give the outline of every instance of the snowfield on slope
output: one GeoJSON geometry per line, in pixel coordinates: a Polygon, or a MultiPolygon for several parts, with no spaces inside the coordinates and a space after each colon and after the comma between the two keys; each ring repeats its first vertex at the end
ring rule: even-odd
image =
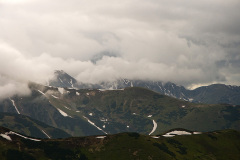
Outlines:
{"type": "Polygon", "coordinates": [[[67,117],[72,117],[68,115],[68,114],[61,110],[57,108],[57,109],[62,116],[67,117]]]}
{"type": "Polygon", "coordinates": [[[62,94],[64,94],[64,88],[58,88],[58,91],[62,94]]]}
{"type": "Polygon", "coordinates": [[[6,134],[0,134],[0,136],[10,141],[12,141],[11,137],[6,134]]]}
{"type": "MultiPolygon", "coordinates": [[[[176,135],[192,135],[192,133],[187,131],[174,130],[174,131],[169,132],[163,135],[165,137],[174,137],[176,135]]],[[[199,132],[193,132],[193,134],[202,134],[199,132]]]]}

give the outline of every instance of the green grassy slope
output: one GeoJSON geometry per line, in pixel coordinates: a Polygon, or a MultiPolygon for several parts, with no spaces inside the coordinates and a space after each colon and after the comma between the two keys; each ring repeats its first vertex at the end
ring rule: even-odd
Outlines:
{"type": "MultiPolygon", "coordinates": [[[[55,93],[56,93],[56,89],[45,87],[41,85],[38,85],[32,84],[31,89],[31,95],[27,96],[20,96],[22,97],[16,96],[12,97],[11,99],[14,100],[15,104],[19,111],[21,115],[25,115],[54,127],[63,130],[69,134],[73,136],[95,135],[96,134],[104,134],[104,133],[100,131],[95,127],[86,121],[83,117],[79,118],[75,118],[67,116],[63,116],[59,111],[57,107],[53,106],[54,100],[56,99],[51,96],[51,95],[55,93]],[[45,96],[41,94],[38,90],[43,90],[48,88],[50,93],[45,96]]],[[[10,99],[4,99],[6,100],[0,101],[0,112],[4,112],[4,113],[8,112],[17,114],[16,110],[12,103],[10,99]]]]}
{"type": "MultiPolygon", "coordinates": [[[[135,159],[144,160],[148,159],[155,160],[167,160],[171,159],[184,160],[200,159],[223,160],[229,159],[236,160],[240,159],[240,132],[232,130],[222,130],[213,132],[205,133],[197,135],[177,136],[170,138],[161,137],[157,139],[150,137],[152,136],[141,135],[137,133],[124,133],[113,135],[109,135],[102,139],[95,136],[85,137],[75,137],[64,139],[55,139],[47,140],[47,139],[37,142],[10,135],[13,141],[8,141],[0,136],[0,159],[40,159],[44,160],[44,159],[83,160],[89,159],[90,160],[130,160],[135,159]]],[[[7,133],[8,129],[0,128],[1,133],[7,133]]]]}
{"type": "Polygon", "coordinates": [[[70,134],[67,133],[57,128],[55,128],[45,124],[44,123],[31,118],[23,115],[18,115],[10,113],[0,113],[0,126],[6,127],[10,129],[18,132],[25,135],[34,137],[43,138],[49,138],[48,136],[50,136],[50,138],[62,138],[70,137],[70,134]],[[44,131],[47,135],[46,135],[42,132],[44,131]]]}
{"type": "MultiPolygon", "coordinates": [[[[74,136],[95,135],[104,134],[104,132],[111,134],[126,132],[137,132],[143,134],[149,134],[153,128],[153,119],[157,124],[156,131],[152,134],[158,134],[172,128],[185,128],[190,130],[203,131],[209,131],[223,129],[240,129],[240,106],[226,105],[195,104],[159,94],[150,90],[136,87],[126,88],[122,90],[98,90],[84,89],[80,90],[49,87],[36,84],[29,84],[32,91],[31,96],[23,97],[13,97],[14,100],[21,113],[37,119],[50,125],[61,129],[74,136]],[[66,114],[65,116],[61,114],[59,110],[60,110],[66,114]],[[38,90],[39,90],[45,94],[41,94],[38,90]]],[[[5,102],[0,104],[0,111],[9,112],[13,109],[13,112],[16,112],[11,104],[11,100],[5,100],[5,102]]]]}
{"type": "Polygon", "coordinates": [[[77,90],[80,95],[76,95],[76,90],[71,90],[66,90],[67,94],[58,94],[59,99],[55,99],[52,103],[55,107],[60,108],[70,115],[77,117],[85,116],[92,120],[99,126],[105,125],[105,131],[109,133],[130,132],[137,132],[147,134],[152,130],[153,124],[152,120],[156,121],[158,125],[155,134],[174,128],[178,128],[178,127],[201,131],[208,131],[220,129],[226,129],[230,128],[235,129],[240,129],[240,106],[222,105],[218,105],[196,104],[180,100],[159,94],[146,89],[133,87],[134,88],[127,88],[123,90],[110,90],[106,91],[92,90],[77,90]],[[74,110],[82,111],[76,114],[74,110]],[[67,109],[63,106],[66,106],[72,110],[67,109]],[[108,122],[103,122],[104,118],[108,122]],[[153,115],[150,118],[149,115],[153,115]]]}

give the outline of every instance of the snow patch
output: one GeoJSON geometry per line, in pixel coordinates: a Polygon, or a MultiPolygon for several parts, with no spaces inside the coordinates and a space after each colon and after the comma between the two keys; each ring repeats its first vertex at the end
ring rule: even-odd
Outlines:
{"type": "Polygon", "coordinates": [[[194,99],[193,98],[189,98],[189,100],[191,103],[194,99]]]}
{"type": "Polygon", "coordinates": [[[157,122],[156,124],[155,120],[153,120],[153,126],[154,124],[152,131],[148,134],[150,135],[155,132],[155,131],[157,128],[157,122]]]}
{"type": "Polygon", "coordinates": [[[103,122],[107,121],[107,119],[102,118],[99,120],[103,122]]]}
{"type": "Polygon", "coordinates": [[[131,87],[133,87],[133,83],[131,81],[131,87]]]}
{"type": "Polygon", "coordinates": [[[193,132],[193,134],[203,134],[200,132],[193,132]]]}
{"type": "Polygon", "coordinates": [[[62,95],[64,92],[64,88],[58,88],[58,90],[62,95]]]}
{"type": "Polygon", "coordinates": [[[71,110],[71,109],[64,105],[65,108],[69,110],[71,110]]]}
{"type": "Polygon", "coordinates": [[[59,79],[62,84],[63,82],[61,78],[60,77],[59,79]]]}
{"type": "Polygon", "coordinates": [[[51,138],[44,130],[40,130],[50,139],[51,138]]]}
{"type": "Polygon", "coordinates": [[[165,137],[174,137],[176,135],[162,135],[165,137]]]}
{"type": "Polygon", "coordinates": [[[15,106],[15,101],[10,98],[9,98],[11,101],[16,110],[19,115],[20,113],[16,105],[15,106]]]}
{"type": "Polygon", "coordinates": [[[68,115],[68,114],[61,110],[57,108],[57,109],[62,116],[67,117],[72,117],[68,115]]]}
{"type": "Polygon", "coordinates": [[[153,116],[151,115],[146,116],[149,118],[150,118],[153,116]]]}
{"type": "Polygon", "coordinates": [[[102,139],[103,139],[107,136],[99,136],[95,138],[102,139]]]}
{"type": "Polygon", "coordinates": [[[72,79],[70,79],[70,83],[72,88],[74,88],[73,84],[72,79]]]}
{"type": "Polygon", "coordinates": [[[180,131],[177,130],[169,132],[162,136],[167,137],[172,137],[176,135],[192,135],[192,133],[190,132],[184,131],[180,131]]]}
{"type": "Polygon", "coordinates": [[[16,133],[12,131],[9,132],[6,132],[5,135],[9,135],[9,134],[13,135],[13,134],[23,138],[26,139],[32,140],[33,141],[42,141],[38,139],[35,139],[23,136],[23,135],[16,133]]]}
{"type": "Polygon", "coordinates": [[[169,134],[182,135],[191,135],[192,133],[185,131],[179,131],[175,130],[177,131],[173,131],[166,133],[169,134]]]}
{"type": "Polygon", "coordinates": [[[94,122],[90,121],[87,117],[83,116],[86,120],[87,119],[90,124],[94,126],[99,130],[106,134],[108,134],[100,128],[101,127],[96,126],[94,122]]]}
{"type": "Polygon", "coordinates": [[[162,88],[157,82],[158,87],[162,90],[162,88]]]}
{"type": "Polygon", "coordinates": [[[60,98],[53,95],[50,95],[56,99],[58,99],[60,98]]]}
{"type": "Polygon", "coordinates": [[[118,89],[108,88],[110,89],[97,89],[102,92],[111,90],[112,91],[113,90],[124,91],[124,88],[118,89]]]}
{"type": "Polygon", "coordinates": [[[157,136],[152,136],[150,137],[156,139],[161,138],[157,136]]]}
{"type": "Polygon", "coordinates": [[[1,136],[6,139],[10,141],[12,141],[11,137],[6,134],[0,134],[0,136],[1,136]]]}
{"type": "Polygon", "coordinates": [[[45,96],[45,93],[41,92],[43,91],[38,90],[38,92],[39,92],[43,95],[45,96]]]}

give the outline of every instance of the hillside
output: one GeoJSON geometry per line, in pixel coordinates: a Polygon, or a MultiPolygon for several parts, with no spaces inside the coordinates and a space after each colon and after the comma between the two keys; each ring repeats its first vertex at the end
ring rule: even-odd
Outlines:
{"type": "Polygon", "coordinates": [[[16,109],[17,107],[20,114],[26,115],[55,127],[63,130],[69,134],[76,136],[99,135],[112,134],[124,132],[137,132],[143,134],[158,134],[173,128],[184,128],[196,131],[210,131],[222,129],[234,129],[239,130],[240,126],[240,107],[232,105],[215,105],[197,104],[184,101],[160,94],[144,88],[132,87],[116,90],[103,90],[83,89],[79,90],[73,89],[50,87],[32,83],[30,86],[32,92],[31,96],[21,97],[14,96],[11,100],[7,99],[0,104],[0,112],[7,112],[18,113],[16,109]],[[12,104],[13,100],[16,107],[12,104]]]}
{"type": "MultiPolygon", "coordinates": [[[[34,87],[31,90],[32,92],[30,96],[20,97],[16,96],[8,99],[6,99],[0,102],[0,112],[5,112],[18,114],[23,115],[25,115],[42,122],[49,125],[63,130],[69,134],[73,136],[93,135],[97,134],[101,134],[103,132],[101,132],[93,126],[83,119],[79,118],[74,118],[67,116],[66,116],[57,108],[51,104],[51,100],[54,100],[54,98],[43,96],[39,89],[43,88],[45,87],[40,85],[40,86],[33,85],[30,87],[34,87]]],[[[49,88],[51,93],[56,91],[52,88],[49,88]]]]}
{"type": "Polygon", "coordinates": [[[27,116],[14,114],[12,113],[1,113],[0,111],[0,126],[2,126],[18,132],[19,133],[29,136],[39,138],[63,138],[70,137],[70,135],[63,131],[57,128],[52,127],[42,122],[36,120],[27,116]]]}
{"type": "Polygon", "coordinates": [[[22,135],[1,127],[0,130],[0,159],[5,160],[5,159],[18,160],[24,159],[33,160],[41,159],[78,160],[87,160],[85,159],[94,160],[96,159],[101,160],[119,160],[130,160],[135,159],[144,160],[148,159],[157,160],[160,158],[164,160],[174,159],[183,160],[201,159],[224,160],[229,159],[236,160],[240,159],[240,132],[232,130],[225,130],[205,133],[192,135],[182,135],[171,137],[166,137],[162,136],[154,137],[145,135],[141,135],[137,133],[123,133],[114,135],[102,136],[75,137],[64,139],[36,139],[22,135]]]}

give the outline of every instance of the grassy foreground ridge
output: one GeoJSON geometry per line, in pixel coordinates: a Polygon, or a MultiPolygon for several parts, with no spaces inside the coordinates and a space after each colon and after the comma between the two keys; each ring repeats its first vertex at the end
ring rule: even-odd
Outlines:
{"type": "MultiPolygon", "coordinates": [[[[32,160],[36,159],[43,160],[47,159],[78,160],[84,160],[88,159],[99,160],[125,160],[129,159],[152,160],[167,159],[165,160],[174,159],[180,160],[182,159],[186,160],[198,159],[225,160],[229,159],[236,160],[240,159],[240,132],[233,130],[222,130],[220,131],[210,132],[194,135],[185,135],[170,137],[157,136],[158,138],[150,136],[138,134],[139,133],[122,133],[113,135],[103,136],[74,137],[62,139],[41,139],[41,141],[34,141],[20,137],[16,135],[8,135],[12,140],[8,140],[0,136],[0,159],[4,160],[7,159],[15,159],[19,160],[24,159],[32,160]]],[[[10,131],[5,128],[1,128],[1,135],[10,131]]]]}

